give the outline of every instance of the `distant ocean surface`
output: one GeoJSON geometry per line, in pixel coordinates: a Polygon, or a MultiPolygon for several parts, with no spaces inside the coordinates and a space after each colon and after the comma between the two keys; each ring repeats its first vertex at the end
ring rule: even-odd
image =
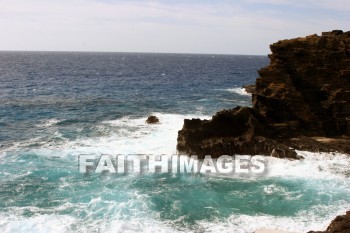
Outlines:
{"type": "Polygon", "coordinates": [[[185,118],[210,118],[216,111],[241,105],[251,105],[251,97],[241,89],[241,85],[254,83],[258,75],[256,71],[270,62],[266,56],[112,53],[16,52],[0,52],[0,232],[223,232],[252,232],[260,228],[275,228],[303,233],[309,230],[324,230],[334,216],[350,209],[350,161],[347,156],[339,154],[319,154],[300,152],[306,159],[302,161],[292,161],[269,158],[268,172],[260,177],[249,177],[191,174],[144,174],[140,175],[82,174],[78,171],[78,155],[83,154],[164,154],[171,155],[176,154],[177,131],[181,129],[185,118]],[[148,125],[144,122],[149,115],[159,116],[161,124],[148,125]]]}

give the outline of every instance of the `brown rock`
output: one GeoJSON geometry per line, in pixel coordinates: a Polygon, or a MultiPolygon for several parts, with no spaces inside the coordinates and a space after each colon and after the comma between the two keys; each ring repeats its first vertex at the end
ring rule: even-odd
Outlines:
{"type": "Polygon", "coordinates": [[[146,121],[147,124],[155,124],[159,123],[159,118],[155,116],[149,116],[146,121]]]}
{"type": "MultiPolygon", "coordinates": [[[[270,122],[274,123],[297,122],[295,129],[298,135],[319,136],[340,136],[349,132],[347,118],[350,117],[350,82],[347,78],[350,67],[350,55],[348,50],[350,47],[350,36],[338,30],[328,33],[324,33],[323,36],[312,35],[305,38],[298,38],[290,40],[284,40],[271,45],[270,65],[264,68],[259,71],[260,76],[256,82],[256,91],[253,95],[253,107],[270,122]]],[[[290,130],[286,127],[285,131],[290,130]]],[[[286,132],[287,136],[290,134],[286,132]]]]}
{"type": "Polygon", "coordinates": [[[350,134],[350,32],[343,33],[340,29],[332,32],[323,33],[322,36],[314,35],[288,40],[283,40],[271,45],[270,65],[258,71],[260,76],[256,81],[255,88],[252,92],[253,108],[237,107],[233,109],[220,111],[210,120],[201,120],[197,119],[185,120],[183,128],[179,131],[177,147],[179,151],[200,156],[209,155],[217,156],[225,154],[255,154],[272,155],[278,157],[297,158],[295,151],[289,147],[314,151],[337,151],[350,153],[350,142],[349,138],[350,134]],[[329,143],[316,140],[314,137],[341,138],[347,142],[339,140],[329,143]]]}
{"type": "Polygon", "coordinates": [[[276,149],[282,150],[286,153],[280,157],[296,158],[296,152],[284,145],[274,140],[261,136],[269,134],[264,127],[262,122],[263,120],[261,117],[254,109],[246,107],[237,107],[230,110],[223,110],[219,112],[210,120],[206,120],[194,119],[190,120],[186,119],[184,123],[183,129],[179,131],[177,149],[181,152],[191,155],[197,155],[200,157],[204,157],[204,155],[210,155],[214,157],[218,157],[222,155],[244,154],[251,155],[257,155],[257,154],[270,156],[272,151],[276,149]]]}

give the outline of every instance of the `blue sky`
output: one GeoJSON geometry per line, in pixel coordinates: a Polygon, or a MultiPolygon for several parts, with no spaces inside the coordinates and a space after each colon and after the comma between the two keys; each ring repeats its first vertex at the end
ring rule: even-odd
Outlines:
{"type": "Polygon", "coordinates": [[[199,0],[138,1],[106,0],[0,0],[0,50],[73,51],[144,52],[199,53],[228,54],[269,54],[269,44],[282,39],[292,38],[337,29],[346,31],[350,30],[350,5],[348,0],[223,0],[219,1],[199,0]]]}

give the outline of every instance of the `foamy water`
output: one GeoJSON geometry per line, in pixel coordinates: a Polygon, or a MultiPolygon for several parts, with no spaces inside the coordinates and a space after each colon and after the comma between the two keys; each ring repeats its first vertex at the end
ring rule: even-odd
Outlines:
{"type": "Polygon", "coordinates": [[[234,93],[245,96],[251,96],[251,94],[246,91],[245,88],[239,87],[235,87],[237,88],[232,88],[226,89],[226,91],[234,93]]]}
{"type": "Polygon", "coordinates": [[[131,174],[126,176],[100,175],[85,176],[77,172],[77,156],[81,154],[146,154],[150,151],[155,154],[176,154],[176,144],[177,132],[182,126],[184,118],[210,118],[206,116],[196,116],[154,113],[159,117],[161,124],[149,125],[145,124],[146,118],[123,117],[119,119],[101,122],[99,129],[104,137],[84,138],[53,146],[48,143],[39,148],[27,149],[28,142],[24,142],[2,152],[2,167],[6,166],[14,169],[1,170],[0,175],[6,181],[4,186],[16,193],[16,197],[11,201],[7,199],[4,206],[8,214],[1,213],[0,228],[1,232],[141,232],[174,232],[178,231],[195,232],[250,232],[262,228],[269,228],[300,232],[324,229],[335,216],[350,208],[350,183],[349,179],[350,169],[350,160],[348,156],[340,154],[314,153],[298,151],[305,159],[292,161],[269,157],[267,164],[267,172],[259,177],[245,177],[214,175],[167,175],[161,174],[140,176],[131,174]],[[43,200],[35,199],[29,194],[37,189],[44,196],[43,200]],[[45,195],[51,195],[52,203],[45,203],[45,195]]]}
{"type": "Polygon", "coordinates": [[[249,83],[254,83],[259,69],[268,64],[267,56],[244,56],[167,54],[87,53],[42,53],[0,52],[0,101],[0,232],[166,232],[251,232],[260,228],[275,228],[297,232],[324,229],[335,216],[349,210],[349,156],[338,154],[318,154],[298,151],[306,160],[295,161],[267,158],[267,171],[262,175],[192,174],[146,173],[112,174],[78,173],[78,155],[86,154],[98,157],[102,154],[114,155],[121,154],[176,154],[177,131],[182,128],[184,118],[209,118],[219,110],[251,105],[251,97],[240,87],[249,83]],[[161,124],[145,125],[146,117],[152,114],[159,117],[161,124]]]}

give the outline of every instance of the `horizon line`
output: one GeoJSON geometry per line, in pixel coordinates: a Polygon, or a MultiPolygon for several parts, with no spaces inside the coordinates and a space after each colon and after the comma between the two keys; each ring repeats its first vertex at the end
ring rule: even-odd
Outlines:
{"type": "Polygon", "coordinates": [[[240,54],[220,53],[201,53],[181,52],[132,52],[112,51],[87,51],[89,50],[84,51],[64,50],[0,50],[0,53],[5,52],[21,52],[38,53],[42,52],[43,54],[44,52],[51,53],[114,53],[143,54],[175,54],[182,55],[180,54],[187,55],[216,55],[235,56],[268,56],[268,54],[240,54]]]}

